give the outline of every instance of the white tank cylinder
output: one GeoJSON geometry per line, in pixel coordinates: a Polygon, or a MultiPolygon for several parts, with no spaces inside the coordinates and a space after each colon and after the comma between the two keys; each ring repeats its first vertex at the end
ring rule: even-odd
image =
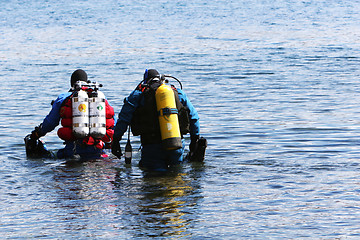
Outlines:
{"type": "Polygon", "coordinates": [[[105,136],[106,132],[106,116],[105,95],[100,91],[98,90],[91,93],[89,98],[90,118],[90,135],[95,138],[101,138],[105,136]]]}
{"type": "Polygon", "coordinates": [[[76,138],[85,138],[89,133],[89,112],[88,95],[84,90],[80,90],[75,92],[72,98],[72,109],[73,133],[76,138]]]}

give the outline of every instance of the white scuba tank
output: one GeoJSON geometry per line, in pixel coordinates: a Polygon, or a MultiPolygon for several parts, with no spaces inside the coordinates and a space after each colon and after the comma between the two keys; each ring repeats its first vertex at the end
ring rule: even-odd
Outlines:
{"type": "Polygon", "coordinates": [[[90,126],[90,135],[95,138],[101,138],[105,136],[106,132],[106,113],[105,96],[101,91],[97,90],[92,92],[91,91],[89,98],[89,104],[90,112],[89,116],[90,126]]]}
{"type": "Polygon", "coordinates": [[[76,138],[85,138],[89,133],[89,110],[88,95],[86,91],[80,89],[80,90],[74,92],[72,99],[72,121],[73,133],[76,138]]]}

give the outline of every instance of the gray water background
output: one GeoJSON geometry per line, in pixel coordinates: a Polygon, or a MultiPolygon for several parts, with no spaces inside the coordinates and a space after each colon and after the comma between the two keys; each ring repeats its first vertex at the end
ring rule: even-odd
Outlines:
{"type": "MultiPolygon", "coordinates": [[[[0,137],[0,234],[3,239],[275,239],[360,239],[360,233],[360,96],[360,2],[356,0],[301,0],[207,1],[203,0],[183,1],[98,1],[94,0],[72,1],[31,1],[1,0],[0,17],[0,137]],[[104,84],[103,91],[118,114],[124,99],[141,79],[144,69],[153,68],[181,79],[185,91],[199,112],[201,124],[201,134],[209,140],[205,164],[185,164],[172,174],[162,177],[145,177],[137,166],[139,141],[133,137],[134,158],[131,168],[124,166],[123,159],[110,158],[72,166],[65,165],[63,161],[50,159],[34,160],[26,158],[23,139],[44,118],[51,108],[50,103],[60,93],[68,90],[70,75],[77,67],[86,70],[90,79],[104,84]]],[[[49,149],[56,150],[63,146],[54,131],[43,138],[49,149]]]]}

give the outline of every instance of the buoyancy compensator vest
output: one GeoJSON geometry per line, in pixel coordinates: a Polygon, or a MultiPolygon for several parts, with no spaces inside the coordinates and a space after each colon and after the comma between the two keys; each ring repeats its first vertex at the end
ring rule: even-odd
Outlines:
{"type": "Polygon", "coordinates": [[[170,150],[177,149],[182,147],[181,139],[183,135],[189,132],[189,121],[188,110],[180,102],[176,88],[164,84],[163,80],[159,78],[155,81],[149,81],[149,84],[139,84],[137,89],[143,91],[144,105],[136,109],[132,118],[131,129],[134,136],[140,135],[142,144],[162,143],[165,149],[170,150]]]}
{"type": "Polygon", "coordinates": [[[68,98],[64,100],[60,110],[61,123],[62,127],[58,131],[58,136],[65,141],[73,141],[81,138],[86,145],[94,145],[99,148],[109,147],[112,140],[114,130],[112,129],[114,126],[114,111],[105,98],[104,94],[97,89],[102,85],[95,83],[78,82],[75,85],[73,92],[68,98]]]}

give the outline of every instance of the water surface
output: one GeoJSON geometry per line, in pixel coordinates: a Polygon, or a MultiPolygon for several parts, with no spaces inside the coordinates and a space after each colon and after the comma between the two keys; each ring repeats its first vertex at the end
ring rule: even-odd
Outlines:
{"type": "MultiPolygon", "coordinates": [[[[293,0],[223,1],[117,1],[10,1],[1,1],[0,18],[0,81],[2,85],[0,103],[0,201],[0,231],[4,239],[147,239],[151,237],[160,239],[358,239],[360,234],[359,170],[360,102],[360,28],[360,1],[297,1],[293,0]],[[104,92],[118,114],[124,99],[141,79],[144,69],[153,68],[181,79],[185,91],[200,114],[201,134],[208,139],[209,144],[204,164],[185,164],[167,176],[147,178],[137,166],[139,152],[135,151],[132,166],[126,167],[123,160],[114,157],[75,165],[66,165],[63,161],[50,159],[34,160],[26,159],[23,138],[49,113],[51,101],[60,93],[68,90],[71,73],[78,68],[86,70],[91,80],[102,83],[104,92]]],[[[54,131],[43,138],[50,150],[57,150],[63,146],[54,131]]],[[[133,149],[139,149],[139,139],[132,137],[133,149]]]]}

